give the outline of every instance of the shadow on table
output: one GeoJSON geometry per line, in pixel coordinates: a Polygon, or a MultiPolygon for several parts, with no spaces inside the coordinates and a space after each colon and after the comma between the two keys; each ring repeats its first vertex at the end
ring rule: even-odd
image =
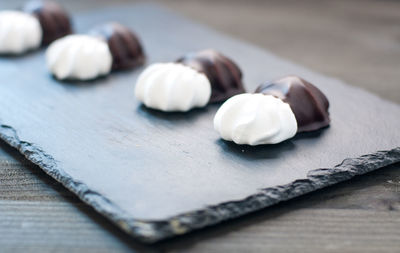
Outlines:
{"type": "Polygon", "coordinates": [[[315,131],[304,133],[299,133],[294,137],[290,139],[280,143],[276,144],[272,144],[252,146],[248,145],[238,145],[231,141],[226,141],[222,139],[217,139],[216,143],[220,148],[222,154],[235,155],[250,161],[266,159],[275,159],[280,157],[283,153],[293,151],[296,149],[296,142],[306,139],[316,139],[323,135],[327,128],[326,128],[315,131]]]}
{"type": "Polygon", "coordinates": [[[189,122],[187,121],[192,121],[203,114],[207,113],[208,112],[208,108],[207,107],[201,108],[194,108],[187,112],[166,112],[154,109],[149,108],[141,104],[137,109],[137,111],[141,116],[146,117],[153,120],[153,119],[158,120],[175,122],[184,121],[189,122]]]}

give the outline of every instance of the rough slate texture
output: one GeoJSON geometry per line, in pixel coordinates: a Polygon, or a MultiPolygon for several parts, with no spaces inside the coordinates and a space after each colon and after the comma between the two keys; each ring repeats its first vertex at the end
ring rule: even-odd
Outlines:
{"type": "Polygon", "coordinates": [[[0,59],[0,72],[3,80],[0,85],[0,135],[69,189],[136,238],[150,242],[229,219],[352,177],[400,160],[399,136],[396,130],[400,113],[399,107],[365,92],[284,61],[262,50],[230,39],[152,6],[139,6],[132,8],[111,9],[88,13],[77,18],[78,29],[85,31],[95,24],[109,20],[116,20],[132,27],[142,38],[151,62],[172,60],[185,52],[209,47],[213,47],[234,58],[243,69],[247,89],[252,91],[260,82],[287,74],[297,74],[314,83],[326,93],[331,102],[332,127],[316,133],[302,135],[276,146],[242,147],[221,141],[212,129],[212,119],[217,107],[213,106],[186,114],[167,114],[148,110],[142,107],[133,98],[133,86],[138,72],[121,73],[87,84],[58,83],[49,76],[44,65],[43,53],[33,53],[20,58],[0,59]],[[180,27],[173,34],[169,27],[180,27]]]}

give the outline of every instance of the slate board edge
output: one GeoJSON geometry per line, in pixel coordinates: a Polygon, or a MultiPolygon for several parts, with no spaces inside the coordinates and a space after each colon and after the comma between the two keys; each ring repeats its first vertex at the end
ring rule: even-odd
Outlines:
{"type": "Polygon", "coordinates": [[[152,221],[132,219],[128,214],[102,195],[90,189],[83,183],[75,180],[62,170],[57,168],[57,161],[43,151],[39,146],[19,139],[17,132],[12,126],[5,125],[0,123],[0,138],[19,151],[29,160],[37,165],[53,178],[61,183],[83,201],[95,209],[137,240],[146,243],[153,243],[174,236],[182,234],[244,215],[272,205],[313,191],[351,178],[400,161],[400,147],[361,156],[357,158],[348,158],[332,168],[323,168],[311,170],[308,174],[306,179],[296,180],[289,184],[262,189],[258,193],[241,200],[223,203],[214,206],[210,206],[204,209],[178,215],[162,221],[152,221]]]}

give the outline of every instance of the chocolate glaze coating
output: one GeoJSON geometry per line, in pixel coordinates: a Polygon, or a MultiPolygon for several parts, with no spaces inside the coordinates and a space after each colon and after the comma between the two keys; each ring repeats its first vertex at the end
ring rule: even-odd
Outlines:
{"type": "Polygon", "coordinates": [[[56,2],[44,0],[33,0],[28,2],[23,6],[22,10],[25,12],[30,13],[37,17],[39,21],[42,28],[43,33],[42,40],[42,45],[47,45],[55,40],[64,36],[72,33],[72,29],[70,20],[68,15],[66,11],[58,4],[56,2]]]}
{"type": "Polygon", "coordinates": [[[209,103],[217,102],[221,102],[235,95],[245,92],[242,81],[242,73],[238,66],[230,59],[214,50],[209,49],[198,52],[187,54],[176,61],[192,68],[206,75],[211,84],[212,92],[209,103]]]}
{"type": "Polygon", "coordinates": [[[143,48],[137,36],[128,28],[118,23],[112,22],[96,27],[89,32],[90,34],[104,38],[107,42],[111,52],[113,58],[112,69],[117,70],[131,69],[141,65],[145,62],[145,57],[143,48]]]}
{"type": "Polygon", "coordinates": [[[255,92],[274,96],[281,99],[285,102],[289,104],[296,118],[298,126],[298,132],[304,132],[316,130],[329,125],[330,121],[328,109],[329,107],[329,102],[324,94],[315,86],[301,78],[296,76],[288,76],[272,82],[266,82],[258,87],[255,92]]]}

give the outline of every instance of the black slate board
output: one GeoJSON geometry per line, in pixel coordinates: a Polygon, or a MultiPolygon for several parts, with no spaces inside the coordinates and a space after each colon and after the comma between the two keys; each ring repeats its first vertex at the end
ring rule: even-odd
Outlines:
{"type": "Polygon", "coordinates": [[[45,69],[43,52],[30,53],[24,57],[0,58],[0,136],[87,203],[134,237],[145,242],[152,242],[230,219],[376,169],[400,161],[399,106],[381,99],[369,93],[316,73],[281,59],[263,50],[220,34],[152,5],[139,5],[99,10],[75,16],[77,28],[82,32],[101,22],[115,20],[132,27],[142,38],[150,62],[170,61],[187,52],[211,47],[221,51],[238,62],[244,72],[246,88],[252,92],[259,83],[289,74],[297,74],[317,85],[328,97],[331,103],[332,126],[316,133],[303,134],[281,144],[257,147],[239,146],[220,140],[211,124],[218,105],[186,113],[163,113],[145,109],[134,99],[133,88],[139,71],[117,73],[90,83],[61,83],[54,80],[45,69]]]}

